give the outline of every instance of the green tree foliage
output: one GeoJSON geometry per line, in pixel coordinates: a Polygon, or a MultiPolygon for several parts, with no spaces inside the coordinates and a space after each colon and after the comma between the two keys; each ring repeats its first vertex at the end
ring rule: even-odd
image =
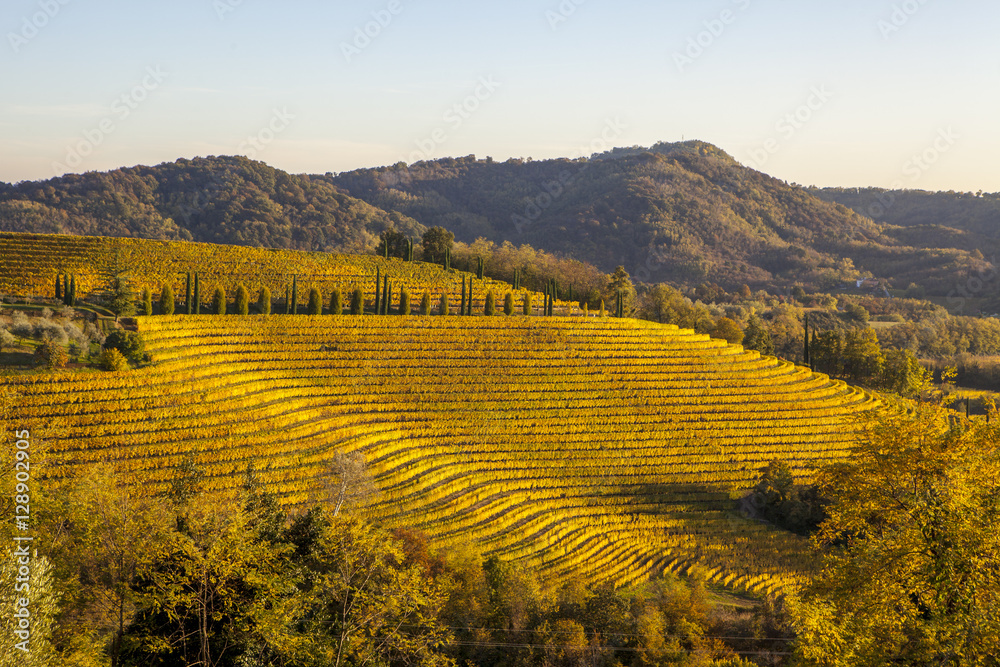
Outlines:
{"type": "Polygon", "coordinates": [[[913,415],[890,411],[864,424],[859,443],[849,460],[823,469],[818,479],[832,500],[817,540],[825,559],[824,567],[793,607],[794,623],[799,636],[797,650],[802,663],[828,666],[937,665],[990,665],[1000,653],[1000,532],[1000,454],[998,425],[979,422],[949,426],[943,414],[923,405],[913,415]]]}
{"type": "Polygon", "coordinates": [[[522,305],[522,314],[526,316],[531,315],[533,310],[532,303],[532,294],[529,292],[525,292],[523,296],[522,305]]]}
{"type": "Polygon", "coordinates": [[[400,294],[400,315],[411,315],[411,309],[410,294],[407,288],[402,288],[400,294]]]}
{"type": "Polygon", "coordinates": [[[139,314],[143,316],[151,316],[153,311],[152,300],[152,294],[150,289],[148,286],[143,288],[141,298],[141,309],[139,314]]]}
{"type": "Polygon", "coordinates": [[[884,367],[884,357],[874,330],[866,328],[858,330],[852,330],[847,333],[844,340],[843,353],[844,372],[848,376],[857,381],[873,383],[879,379],[884,367]]]}
{"type": "Polygon", "coordinates": [[[139,333],[134,331],[128,331],[121,329],[116,329],[108,334],[103,344],[103,349],[116,349],[129,360],[138,362],[143,360],[145,351],[144,341],[139,333]]]}
{"type": "Polygon", "coordinates": [[[423,234],[422,238],[423,260],[429,262],[436,263],[440,263],[444,261],[447,254],[452,250],[454,244],[455,234],[441,227],[437,226],[429,229],[423,234]]]}
{"type": "Polygon", "coordinates": [[[334,289],[331,295],[330,309],[330,313],[334,315],[341,315],[343,312],[343,301],[341,292],[339,288],[334,288],[334,289]]]}
{"type": "Polygon", "coordinates": [[[159,309],[161,315],[170,315],[174,314],[175,306],[174,294],[171,286],[168,284],[162,287],[159,300],[159,309]]]}
{"type": "Polygon", "coordinates": [[[105,348],[102,351],[98,361],[100,368],[106,371],[117,372],[127,370],[129,366],[127,358],[116,348],[105,348]]]}
{"type": "Polygon", "coordinates": [[[619,265],[612,274],[608,276],[604,295],[615,300],[620,290],[622,297],[622,308],[623,316],[628,317],[635,311],[636,301],[636,290],[630,276],[623,266],[619,265]]]}
{"type": "Polygon", "coordinates": [[[394,229],[388,229],[381,232],[375,254],[384,257],[394,257],[407,260],[410,243],[409,237],[402,233],[394,229]]]}
{"type": "Polygon", "coordinates": [[[886,351],[884,357],[885,361],[882,374],[882,387],[888,390],[910,398],[918,396],[929,384],[931,380],[931,372],[922,366],[914,354],[908,350],[891,349],[886,351]]]}
{"type": "Polygon", "coordinates": [[[774,346],[770,334],[757,315],[753,314],[749,319],[744,334],[744,338],[742,343],[745,349],[755,350],[765,355],[774,355],[774,346]]]}
{"type": "Polygon", "coordinates": [[[744,338],[744,334],[737,323],[727,317],[722,317],[717,322],[712,332],[712,336],[716,338],[721,338],[731,344],[740,344],[744,338]]]}
{"type": "Polygon", "coordinates": [[[260,314],[267,315],[271,314],[272,298],[270,290],[266,287],[262,287],[258,294],[257,307],[260,314]]]}
{"type": "Polygon", "coordinates": [[[431,297],[429,291],[425,291],[422,297],[420,307],[420,315],[430,315],[431,307],[431,297]]]}
{"type": "Polygon", "coordinates": [[[843,371],[843,339],[838,331],[824,331],[816,335],[810,346],[812,361],[816,370],[834,376],[840,376],[843,371]]]}
{"type": "Polygon", "coordinates": [[[227,310],[227,302],[225,292],[223,288],[220,286],[215,289],[213,294],[212,305],[212,313],[216,315],[225,315],[227,310]]]}
{"type": "Polygon", "coordinates": [[[643,318],[658,322],[674,324],[682,328],[690,328],[699,333],[710,333],[714,328],[715,324],[711,315],[706,309],[696,306],[693,302],[671,286],[662,283],[653,286],[644,294],[640,304],[639,314],[643,318]]]}
{"type": "Polygon", "coordinates": [[[513,293],[507,292],[504,299],[504,314],[508,316],[512,315],[514,310],[514,306],[513,293]]]}
{"type": "Polygon", "coordinates": [[[796,487],[793,474],[787,463],[779,460],[773,460],[762,470],[760,479],[747,499],[746,506],[753,518],[760,518],[797,533],[807,534],[813,531],[826,517],[824,508],[826,503],[815,486],[796,487]]]}
{"type": "Polygon", "coordinates": [[[450,308],[448,294],[447,292],[443,292],[440,297],[438,307],[438,314],[443,316],[450,315],[450,308]]]}
{"type": "Polygon", "coordinates": [[[307,310],[307,314],[312,315],[321,315],[322,313],[323,303],[321,294],[318,288],[314,287],[310,289],[307,310]]]}
{"type": "Polygon", "coordinates": [[[352,315],[362,315],[364,312],[364,296],[361,288],[355,288],[352,295],[350,310],[352,315]]]}
{"type": "Polygon", "coordinates": [[[238,315],[249,315],[249,293],[242,283],[237,286],[235,297],[235,310],[238,315]]]}
{"type": "Polygon", "coordinates": [[[491,290],[487,292],[484,309],[484,314],[488,316],[492,316],[496,314],[496,298],[494,292],[491,290]]]}
{"type": "Polygon", "coordinates": [[[51,370],[60,369],[65,367],[68,361],[68,355],[66,347],[51,340],[47,340],[37,347],[34,353],[34,360],[36,365],[51,370]]]}

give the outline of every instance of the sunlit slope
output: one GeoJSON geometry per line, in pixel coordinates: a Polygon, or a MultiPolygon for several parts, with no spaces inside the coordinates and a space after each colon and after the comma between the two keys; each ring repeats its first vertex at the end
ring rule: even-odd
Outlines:
{"type": "MultiPolygon", "coordinates": [[[[54,298],[57,275],[74,274],[77,281],[77,295],[80,300],[105,287],[109,275],[115,271],[122,271],[132,283],[137,292],[148,286],[156,299],[164,285],[170,285],[181,308],[185,299],[186,273],[198,273],[201,281],[201,302],[208,305],[215,287],[222,287],[231,301],[239,284],[246,286],[255,302],[259,288],[268,287],[274,300],[281,300],[297,276],[299,307],[306,305],[309,288],[317,287],[327,299],[334,289],[342,290],[345,305],[350,301],[350,294],[357,286],[362,289],[370,306],[374,299],[376,274],[390,277],[394,290],[393,308],[398,306],[399,289],[405,287],[410,291],[414,310],[418,308],[423,291],[431,292],[435,308],[441,292],[451,293],[451,309],[458,310],[462,282],[469,274],[457,271],[445,271],[438,265],[365,255],[339,255],[202,243],[172,242],[128,238],[25,234],[0,232],[0,294],[54,298]]],[[[506,293],[514,291],[509,284],[486,278],[473,281],[473,306],[481,313],[488,290],[494,290],[500,308],[506,293]]],[[[535,305],[539,310],[543,302],[542,294],[535,293],[535,305]]],[[[520,290],[514,304],[520,308],[525,290],[520,290]]]]}
{"type": "Polygon", "coordinates": [[[53,446],[77,464],[111,455],[130,459],[147,474],[150,491],[166,489],[176,464],[188,455],[207,471],[212,489],[237,489],[249,463],[291,504],[319,495],[324,471],[336,452],[363,451],[380,493],[368,511],[393,525],[420,527],[442,545],[477,543],[486,551],[524,560],[559,577],[580,572],[589,581],[627,582],[666,569],[700,568],[710,579],[738,587],[771,589],[792,583],[808,568],[803,539],[739,517],[733,496],[750,486],[761,465],[781,457],[804,475],[817,465],[846,456],[851,442],[847,416],[874,406],[870,396],[823,376],[686,330],[632,320],[565,318],[484,317],[176,316],[138,319],[157,365],[121,375],[86,376],[67,374],[19,382],[21,417],[31,423],[56,425],[53,446]]]}

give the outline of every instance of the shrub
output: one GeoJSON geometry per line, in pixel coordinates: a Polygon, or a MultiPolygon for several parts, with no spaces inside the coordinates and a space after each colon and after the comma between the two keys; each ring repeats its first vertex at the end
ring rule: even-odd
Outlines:
{"type": "Polygon", "coordinates": [[[525,293],[523,300],[523,307],[522,309],[523,315],[527,316],[531,314],[532,308],[532,299],[530,293],[525,293]]]}
{"type": "Polygon", "coordinates": [[[420,315],[429,315],[431,310],[431,297],[429,292],[425,291],[422,297],[420,309],[420,315]]]}
{"type": "Polygon", "coordinates": [[[144,342],[141,337],[137,332],[120,329],[116,329],[106,336],[103,346],[106,349],[115,349],[128,359],[134,361],[142,361],[144,352],[144,342]]]}
{"type": "Polygon", "coordinates": [[[126,370],[129,367],[127,359],[115,348],[107,348],[102,351],[99,360],[99,365],[103,370],[115,372],[126,370]]]}
{"type": "Polygon", "coordinates": [[[410,295],[407,289],[403,288],[400,293],[400,311],[399,311],[401,315],[410,315],[411,313],[410,295]]]}
{"type": "Polygon", "coordinates": [[[315,287],[310,289],[309,293],[307,309],[307,314],[312,315],[321,315],[323,306],[322,298],[319,289],[315,287]]]}
{"type": "Polygon", "coordinates": [[[213,295],[212,304],[212,313],[218,315],[225,315],[227,307],[225,292],[221,286],[217,287],[213,295]]]}
{"type": "Polygon", "coordinates": [[[175,308],[174,295],[170,285],[165,285],[161,291],[159,302],[160,314],[163,315],[173,315],[175,308]]]}
{"type": "Polygon", "coordinates": [[[65,347],[50,340],[47,340],[37,348],[34,354],[35,363],[39,366],[43,366],[50,370],[59,369],[64,367],[68,361],[68,354],[65,347]]]}
{"type": "Polygon", "coordinates": [[[238,284],[235,297],[235,305],[236,313],[240,315],[247,315],[249,312],[249,294],[243,284],[238,284]]]}
{"type": "Polygon", "coordinates": [[[504,314],[508,316],[512,315],[513,311],[513,295],[509,292],[505,295],[504,304],[504,314]]]}
{"type": "Polygon", "coordinates": [[[140,315],[145,316],[152,316],[152,295],[149,287],[144,287],[142,293],[142,305],[140,315]]]}
{"type": "Polygon", "coordinates": [[[340,315],[343,311],[342,295],[339,288],[335,288],[331,296],[330,309],[330,313],[333,315],[340,315]]]}
{"type": "Polygon", "coordinates": [[[442,294],[439,300],[438,310],[438,314],[444,316],[449,315],[450,311],[449,301],[447,292],[442,294]]]}
{"type": "Polygon", "coordinates": [[[364,296],[360,286],[352,292],[351,307],[350,311],[352,315],[362,315],[364,311],[364,296]]]}
{"type": "Polygon", "coordinates": [[[496,299],[494,294],[492,290],[487,292],[484,309],[484,314],[488,316],[494,316],[496,313],[496,299]]]}
{"type": "Polygon", "coordinates": [[[270,291],[267,287],[262,287],[259,293],[257,306],[260,313],[268,316],[271,312],[271,301],[272,299],[270,291]]]}

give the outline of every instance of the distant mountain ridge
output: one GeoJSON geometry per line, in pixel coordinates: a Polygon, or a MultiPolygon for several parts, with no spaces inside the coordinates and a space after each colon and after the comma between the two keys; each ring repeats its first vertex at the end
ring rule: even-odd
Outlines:
{"type": "Polygon", "coordinates": [[[957,285],[992,268],[990,261],[1000,242],[987,235],[985,223],[968,230],[940,224],[925,232],[892,219],[873,220],[863,207],[853,210],[830,194],[794,186],[742,165],[716,146],[698,141],[619,148],[589,158],[497,161],[469,156],[319,175],[293,175],[243,157],[210,157],[0,186],[0,231],[105,235],[356,253],[372,252],[380,232],[391,227],[415,238],[435,224],[453,231],[458,240],[472,242],[481,237],[496,243],[526,244],[594,264],[607,273],[622,264],[638,281],[692,286],[711,281],[731,289],[743,284],[772,291],[797,285],[826,290],[868,274],[902,288],[915,281],[932,294],[946,295],[957,285]]]}

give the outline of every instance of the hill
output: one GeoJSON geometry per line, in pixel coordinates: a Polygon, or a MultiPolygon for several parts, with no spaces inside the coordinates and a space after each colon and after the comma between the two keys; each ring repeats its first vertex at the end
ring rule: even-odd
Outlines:
{"type": "Polygon", "coordinates": [[[487,553],[520,560],[557,580],[576,572],[591,581],[624,584],[667,569],[695,573],[734,588],[774,592],[801,581],[813,567],[803,538],[740,515],[739,502],[767,461],[786,460],[803,482],[819,464],[846,457],[853,443],[851,416],[877,405],[867,394],[790,364],[676,327],[625,319],[569,317],[179,316],[137,318],[153,364],[121,373],[65,373],[6,377],[0,381],[14,396],[12,418],[47,447],[58,464],[53,474],[66,475],[93,461],[112,460],[132,469],[149,493],[165,491],[185,468],[203,470],[208,488],[222,494],[237,493],[249,468],[289,506],[336,496],[341,487],[360,485],[366,474],[346,475],[344,461],[359,453],[377,491],[361,508],[388,525],[422,528],[438,546],[474,542],[487,553]]]}
{"type": "Polygon", "coordinates": [[[905,236],[901,231],[878,223],[841,205],[821,200],[809,192],[742,166],[718,148],[702,142],[690,141],[614,150],[588,159],[498,162],[467,157],[359,170],[327,178],[348,192],[379,207],[409,215],[426,226],[441,225],[454,231],[460,240],[470,241],[481,235],[497,243],[505,240],[566,253],[609,272],[619,263],[644,282],[666,281],[691,287],[707,280],[734,290],[742,284],[768,288],[804,284],[807,288],[830,289],[865,274],[888,279],[904,287],[915,280],[934,293],[946,294],[960,278],[984,264],[968,250],[905,236]]]}
{"type": "Polygon", "coordinates": [[[24,182],[14,185],[0,184],[0,231],[129,237],[168,240],[182,240],[302,250],[361,252],[373,248],[380,232],[389,226],[416,237],[424,228],[405,216],[387,213],[349,196],[322,179],[291,174],[243,157],[211,157],[109,171],[67,175],[42,182],[24,182]]]}

